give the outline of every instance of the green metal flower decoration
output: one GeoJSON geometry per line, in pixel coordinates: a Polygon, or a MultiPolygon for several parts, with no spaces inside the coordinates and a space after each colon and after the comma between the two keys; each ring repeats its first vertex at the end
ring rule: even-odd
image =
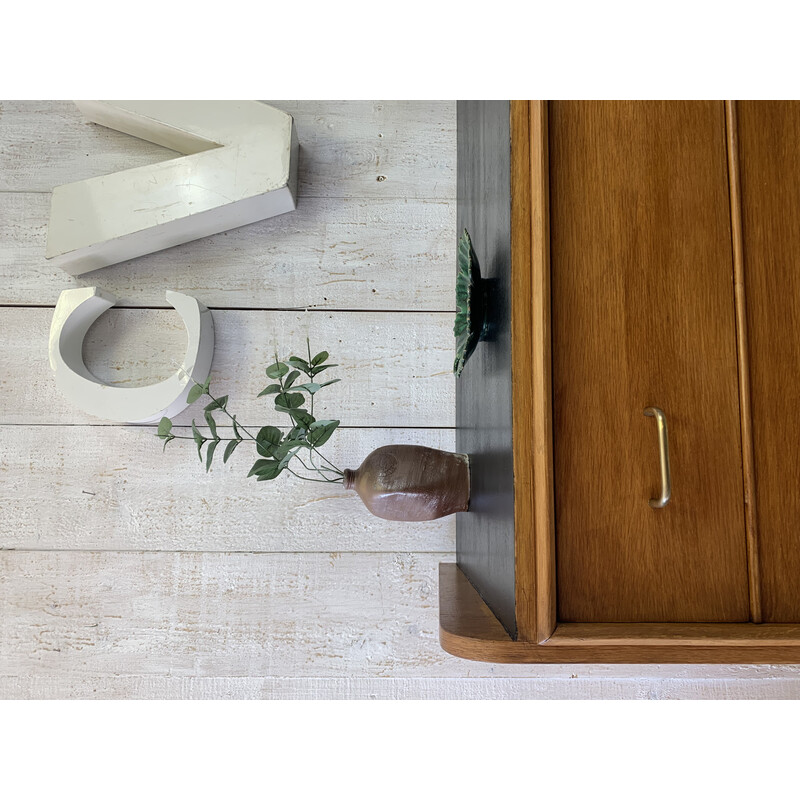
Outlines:
{"type": "Polygon", "coordinates": [[[456,304],[457,308],[454,329],[454,335],[456,339],[456,356],[453,370],[456,376],[460,376],[465,365],[481,338],[484,330],[485,316],[485,294],[478,261],[466,228],[458,241],[458,269],[456,285],[456,304]]]}

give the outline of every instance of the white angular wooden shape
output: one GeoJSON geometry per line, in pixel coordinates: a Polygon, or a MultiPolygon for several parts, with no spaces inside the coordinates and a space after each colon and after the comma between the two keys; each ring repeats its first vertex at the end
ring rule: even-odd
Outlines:
{"type": "Polygon", "coordinates": [[[70,274],[77,275],[296,209],[298,141],[292,116],[258,101],[81,101],[75,103],[89,120],[183,153],[183,157],[56,187],[52,195],[46,257],[70,274]]]}
{"type": "Polygon", "coordinates": [[[110,386],[97,379],[84,364],[82,350],[84,337],[91,326],[105,311],[116,303],[116,298],[95,287],[68,289],[61,293],[52,318],[49,343],[49,358],[58,388],[73,405],[92,415],[103,419],[127,423],[145,423],[157,421],[163,416],[174,417],[188,406],[187,396],[194,382],[204,383],[210,371],[214,346],[214,327],[211,312],[194,298],[178,292],[166,291],[166,299],[180,314],[186,327],[188,338],[187,348],[182,367],[167,380],[147,386],[132,388],[110,386]]]}

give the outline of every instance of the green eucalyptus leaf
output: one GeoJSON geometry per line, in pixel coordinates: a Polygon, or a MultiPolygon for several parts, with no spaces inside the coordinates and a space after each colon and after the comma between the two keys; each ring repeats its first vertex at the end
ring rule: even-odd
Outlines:
{"type": "Polygon", "coordinates": [[[296,424],[297,426],[307,430],[311,424],[315,421],[315,418],[309,413],[303,409],[293,409],[288,412],[290,416],[296,424]]]}
{"type": "Polygon", "coordinates": [[[313,394],[323,387],[319,384],[312,382],[309,383],[301,384],[292,387],[296,390],[303,390],[309,392],[309,394],[313,394]]]}
{"type": "Polygon", "coordinates": [[[205,387],[197,384],[194,384],[191,388],[188,394],[187,401],[189,405],[195,402],[204,395],[206,390],[205,387]]]}
{"type": "Polygon", "coordinates": [[[256,475],[258,480],[271,480],[275,478],[282,472],[284,467],[276,460],[270,460],[262,459],[255,463],[248,476],[256,475]]]}
{"type": "Polygon", "coordinates": [[[284,362],[277,362],[266,368],[266,376],[272,379],[278,379],[285,375],[289,372],[289,368],[284,362]]]}
{"type": "Polygon", "coordinates": [[[220,440],[216,439],[210,442],[207,448],[206,453],[206,472],[208,473],[211,467],[214,452],[220,440]]]}
{"type": "Polygon", "coordinates": [[[265,426],[260,429],[256,437],[257,447],[258,454],[264,456],[272,456],[273,450],[280,442],[282,438],[282,432],[277,427],[271,426],[265,426]]]}
{"type": "Polygon", "coordinates": [[[322,388],[341,381],[342,380],[337,378],[320,384],[321,383],[312,382],[298,385],[293,388],[296,390],[303,390],[313,395],[322,388]]]}
{"type": "Polygon", "coordinates": [[[327,369],[339,366],[338,364],[327,364],[322,366],[316,367],[314,369],[314,373],[315,375],[327,369]]]}
{"type": "Polygon", "coordinates": [[[273,450],[272,457],[278,460],[282,460],[289,456],[289,458],[293,457],[294,453],[303,448],[310,448],[310,445],[304,441],[286,440],[279,445],[273,450]]]}
{"type": "Polygon", "coordinates": [[[279,444],[282,438],[282,433],[280,429],[274,426],[264,426],[259,431],[256,437],[256,442],[263,444],[275,445],[279,444]]]}
{"type": "Polygon", "coordinates": [[[289,358],[288,357],[287,362],[291,367],[296,368],[308,375],[311,371],[311,367],[305,360],[295,356],[293,356],[289,358]]]}
{"type": "Polygon", "coordinates": [[[285,456],[278,462],[282,472],[283,469],[287,468],[291,460],[294,456],[294,453],[290,453],[285,456]]]}
{"type": "Polygon", "coordinates": [[[240,439],[233,439],[228,442],[223,455],[223,463],[227,463],[227,461],[241,441],[240,439]]]}
{"type": "Polygon", "coordinates": [[[247,476],[248,478],[256,474],[260,470],[264,469],[270,464],[274,464],[278,463],[271,459],[258,459],[253,465],[250,471],[247,476]]]}
{"type": "Polygon", "coordinates": [[[157,434],[160,438],[164,438],[170,435],[172,427],[172,421],[167,417],[162,417],[159,423],[157,434]]]}
{"type": "Polygon", "coordinates": [[[224,396],[217,399],[208,404],[204,409],[206,411],[211,411],[219,409],[225,409],[227,404],[228,398],[227,394],[224,396]]]}
{"type": "Polygon", "coordinates": [[[323,351],[314,356],[311,362],[311,366],[316,366],[322,363],[328,359],[329,355],[328,351],[323,351]]]}
{"type": "Polygon", "coordinates": [[[241,441],[242,437],[239,430],[236,419],[236,415],[232,415],[232,419],[234,436],[237,437],[237,440],[241,441]]]}
{"type": "Polygon", "coordinates": [[[280,392],[281,388],[279,384],[270,384],[256,396],[260,397],[271,394],[275,394],[280,392]]]}
{"type": "Polygon", "coordinates": [[[281,459],[294,449],[297,449],[299,443],[291,441],[284,441],[274,447],[271,455],[273,459],[279,460],[281,459]]]}
{"type": "Polygon", "coordinates": [[[164,452],[167,444],[175,438],[177,438],[175,436],[171,434],[167,434],[167,435],[163,437],[164,441],[164,445],[162,451],[163,452],[164,452]]]}
{"type": "Polygon", "coordinates": [[[275,401],[275,409],[281,411],[287,411],[298,408],[305,403],[305,398],[300,392],[288,393],[283,393],[277,394],[275,401]]]}
{"type": "Polygon", "coordinates": [[[294,370],[289,373],[285,380],[284,385],[285,390],[289,390],[296,379],[300,376],[300,372],[298,370],[294,370]]]}
{"type": "MultiPolygon", "coordinates": [[[[305,436],[307,430],[301,426],[297,425],[292,428],[286,436],[287,440],[296,441],[302,440],[305,436]]],[[[295,413],[299,412],[293,412],[292,417],[295,413]]]]}
{"type": "Polygon", "coordinates": [[[323,445],[331,436],[340,423],[338,420],[322,420],[311,423],[307,438],[308,442],[315,447],[323,445]]]}
{"type": "Polygon", "coordinates": [[[216,424],[211,411],[205,411],[205,419],[207,424],[210,429],[211,433],[211,439],[218,440],[219,438],[217,433],[216,424]]]}
{"type": "Polygon", "coordinates": [[[194,420],[192,420],[192,432],[194,440],[197,446],[198,455],[201,462],[202,462],[202,447],[206,440],[206,438],[199,432],[197,428],[194,420]]]}

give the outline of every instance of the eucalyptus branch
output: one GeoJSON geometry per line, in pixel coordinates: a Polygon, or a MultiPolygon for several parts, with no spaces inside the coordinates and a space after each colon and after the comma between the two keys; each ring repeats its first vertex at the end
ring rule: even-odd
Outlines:
{"type": "MultiPolygon", "coordinates": [[[[209,397],[213,402],[217,404],[217,408],[221,409],[232,421],[235,425],[237,429],[244,431],[250,438],[256,441],[256,438],[248,431],[246,427],[239,423],[227,410],[227,403],[220,405],[219,400],[211,395],[208,385],[198,383],[182,366],[178,368],[197,386],[203,389],[203,394],[209,397]]],[[[174,437],[177,438],[186,438],[184,437],[174,437]]]]}
{"type": "Polygon", "coordinates": [[[192,436],[186,436],[172,433],[172,421],[165,417],[160,421],[156,435],[164,441],[164,446],[174,439],[194,440],[199,458],[203,461],[203,447],[207,445],[205,455],[206,472],[210,470],[215,451],[220,442],[226,442],[223,463],[227,461],[245,437],[256,444],[258,457],[248,476],[254,476],[259,480],[274,480],[284,469],[300,479],[323,483],[343,483],[344,472],[319,451],[319,447],[326,443],[339,425],[339,420],[317,420],[314,416],[315,394],[323,388],[340,380],[334,379],[320,383],[317,375],[337,365],[325,363],[329,357],[328,351],[323,351],[312,357],[310,343],[307,337],[307,360],[292,355],[283,363],[275,353],[274,363],[266,368],[267,377],[273,380],[258,396],[274,395],[275,410],[288,415],[292,423],[288,431],[272,425],[261,427],[255,436],[247,426],[241,425],[227,407],[228,395],[218,398],[212,393],[208,380],[203,384],[198,383],[184,368],[178,367],[193,383],[188,398],[191,403],[206,395],[211,401],[204,409],[205,422],[210,435],[204,435],[192,419],[192,436]],[[233,423],[233,437],[221,437],[213,414],[220,409],[233,423]],[[318,477],[300,474],[288,465],[295,458],[306,472],[318,477]],[[308,463],[299,455],[302,447],[308,448],[308,463]],[[302,372],[309,378],[306,383],[296,383],[302,372]],[[308,394],[309,408],[303,408],[308,394]]]}
{"type": "Polygon", "coordinates": [[[343,472],[336,467],[323,456],[317,449],[312,446],[309,453],[309,459],[311,462],[315,469],[325,469],[333,472],[339,476],[339,477],[343,477],[343,472]],[[321,458],[329,464],[330,468],[322,466],[318,467],[315,463],[314,465],[313,456],[315,454],[321,458]]]}
{"type": "Polygon", "coordinates": [[[313,470],[317,472],[326,482],[333,483],[337,483],[341,481],[338,479],[333,479],[327,478],[320,468],[319,468],[311,462],[312,466],[310,467],[300,458],[299,453],[295,452],[292,457],[296,458],[302,464],[304,468],[310,471],[313,470]]]}
{"type": "Polygon", "coordinates": [[[231,420],[236,426],[236,430],[242,430],[254,441],[258,441],[243,424],[242,426],[235,418],[235,416],[229,413],[226,407],[227,403],[220,405],[218,400],[211,395],[210,391],[206,390],[205,394],[213,400],[217,405],[231,420]]]}
{"type": "Polygon", "coordinates": [[[335,472],[341,476],[343,476],[344,473],[324,456],[323,454],[319,452],[316,447],[312,446],[311,449],[318,456],[332,467],[335,472]]]}
{"type": "MultiPolygon", "coordinates": [[[[192,441],[194,440],[194,436],[184,436],[172,434],[171,437],[173,439],[180,439],[192,441]]],[[[240,439],[235,438],[219,437],[215,437],[219,441],[243,441],[240,439]]],[[[214,441],[213,437],[210,441],[214,441]]],[[[154,434],[157,436],[159,434],[154,434]]]]}
{"type": "Polygon", "coordinates": [[[296,477],[300,479],[312,482],[327,483],[331,483],[335,482],[338,483],[338,481],[334,481],[322,480],[311,478],[297,474],[287,466],[286,468],[288,472],[289,472],[296,477]]]}

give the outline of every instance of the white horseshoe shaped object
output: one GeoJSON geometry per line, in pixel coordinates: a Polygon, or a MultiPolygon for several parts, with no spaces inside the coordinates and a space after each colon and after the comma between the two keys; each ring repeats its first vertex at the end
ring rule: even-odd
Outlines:
{"type": "Polygon", "coordinates": [[[203,385],[210,371],[214,346],[214,327],[211,312],[194,298],[174,291],[166,291],[166,300],[182,316],[188,335],[188,345],[181,369],[168,379],[153,385],[131,388],[111,386],[100,381],[85,366],[82,353],[83,340],[91,325],[109,308],[117,302],[115,297],[95,287],[68,289],[61,293],[52,318],[49,343],[50,364],[59,390],[71,403],[90,414],[103,419],[135,424],[154,422],[163,416],[174,417],[188,406],[187,397],[194,381],[203,385]]]}

